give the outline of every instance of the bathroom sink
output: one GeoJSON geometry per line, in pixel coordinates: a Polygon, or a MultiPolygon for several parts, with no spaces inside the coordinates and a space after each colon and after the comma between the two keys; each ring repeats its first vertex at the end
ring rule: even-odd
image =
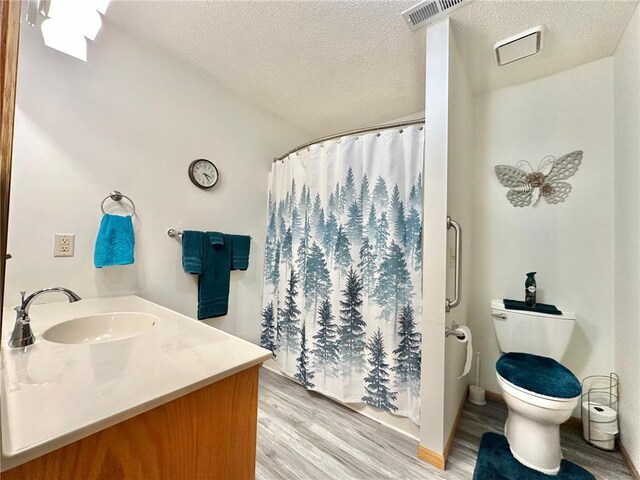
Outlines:
{"type": "Polygon", "coordinates": [[[101,314],[77,318],[55,325],[44,332],[43,337],[48,341],[65,344],[90,344],[111,342],[126,339],[147,333],[160,322],[160,318],[152,314],[136,312],[118,312],[101,314]]]}

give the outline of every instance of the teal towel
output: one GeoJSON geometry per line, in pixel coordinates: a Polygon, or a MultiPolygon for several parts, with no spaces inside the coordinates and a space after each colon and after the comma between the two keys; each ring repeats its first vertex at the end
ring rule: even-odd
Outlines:
{"type": "Polygon", "coordinates": [[[222,316],[228,314],[228,300],[230,280],[232,243],[226,236],[218,232],[207,232],[185,231],[183,235],[183,250],[182,261],[185,272],[199,275],[198,282],[198,306],[197,315],[199,320],[222,316]]]}
{"type": "Polygon", "coordinates": [[[547,314],[557,315],[561,315],[563,313],[554,305],[545,304],[541,303],[537,303],[532,307],[526,306],[525,302],[521,301],[505,299],[503,301],[506,309],[515,310],[528,311],[532,311],[547,314]]]}
{"type": "Polygon", "coordinates": [[[228,300],[230,285],[231,257],[231,244],[224,235],[218,232],[207,232],[203,237],[203,271],[199,277],[198,300],[198,320],[228,315],[228,300]]]}
{"type": "Polygon", "coordinates": [[[197,274],[201,274],[203,270],[203,233],[201,232],[187,230],[183,232],[182,239],[182,262],[183,268],[186,273],[197,274]]]}
{"type": "Polygon", "coordinates": [[[125,216],[107,214],[103,215],[96,240],[94,254],[94,263],[96,268],[100,268],[109,266],[134,264],[134,252],[135,240],[132,220],[131,216],[125,216]]]}
{"type": "Polygon", "coordinates": [[[225,236],[223,233],[217,232],[207,232],[208,237],[210,244],[216,247],[221,247],[225,245],[225,236]]]}
{"type": "Polygon", "coordinates": [[[249,258],[251,237],[242,235],[226,235],[231,238],[232,248],[232,270],[247,270],[249,265],[249,258]]]}

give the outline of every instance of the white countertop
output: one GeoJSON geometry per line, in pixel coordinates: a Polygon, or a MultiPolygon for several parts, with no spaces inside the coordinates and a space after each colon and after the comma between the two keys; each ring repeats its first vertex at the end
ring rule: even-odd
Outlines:
{"type": "Polygon", "coordinates": [[[85,299],[75,303],[52,303],[32,306],[30,310],[31,323],[37,342],[25,349],[13,349],[6,346],[14,324],[15,312],[7,307],[3,314],[1,419],[2,435],[2,471],[7,470],[172,400],[241,371],[271,358],[271,352],[214,328],[136,296],[85,299]],[[53,325],[75,318],[106,312],[144,312],[156,315],[162,320],[146,333],[123,340],[91,344],[61,344],[49,342],[41,334],[53,325]]]}

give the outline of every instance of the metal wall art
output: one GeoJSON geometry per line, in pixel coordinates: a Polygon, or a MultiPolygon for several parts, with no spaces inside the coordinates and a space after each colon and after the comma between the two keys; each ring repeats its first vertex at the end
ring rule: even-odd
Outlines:
{"type": "Polygon", "coordinates": [[[577,171],[582,161],[583,151],[578,150],[565,155],[557,159],[553,156],[544,157],[539,164],[538,169],[534,170],[530,163],[526,161],[519,161],[515,167],[504,165],[495,166],[495,172],[502,185],[509,188],[506,197],[514,207],[536,206],[542,196],[548,204],[557,204],[565,201],[571,191],[572,187],[569,183],[563,181],[573,176],[577,171]]]}

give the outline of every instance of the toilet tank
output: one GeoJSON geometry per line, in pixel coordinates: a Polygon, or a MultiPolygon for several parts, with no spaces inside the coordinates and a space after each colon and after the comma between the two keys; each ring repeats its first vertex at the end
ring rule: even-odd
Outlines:
{"type": "Polygon", "coordinates": [[[562,315],[554,315],[535,312],[511,310],[506,309],[502,300],[492,300],[491,305],[491,313],[497,339],[500,349],[503,353],[514,352],[524,352],[549,357],[560,361],[566,352],[575,324],[575,314],[571,312],[565,312],[561,307],[562,315]]]}

